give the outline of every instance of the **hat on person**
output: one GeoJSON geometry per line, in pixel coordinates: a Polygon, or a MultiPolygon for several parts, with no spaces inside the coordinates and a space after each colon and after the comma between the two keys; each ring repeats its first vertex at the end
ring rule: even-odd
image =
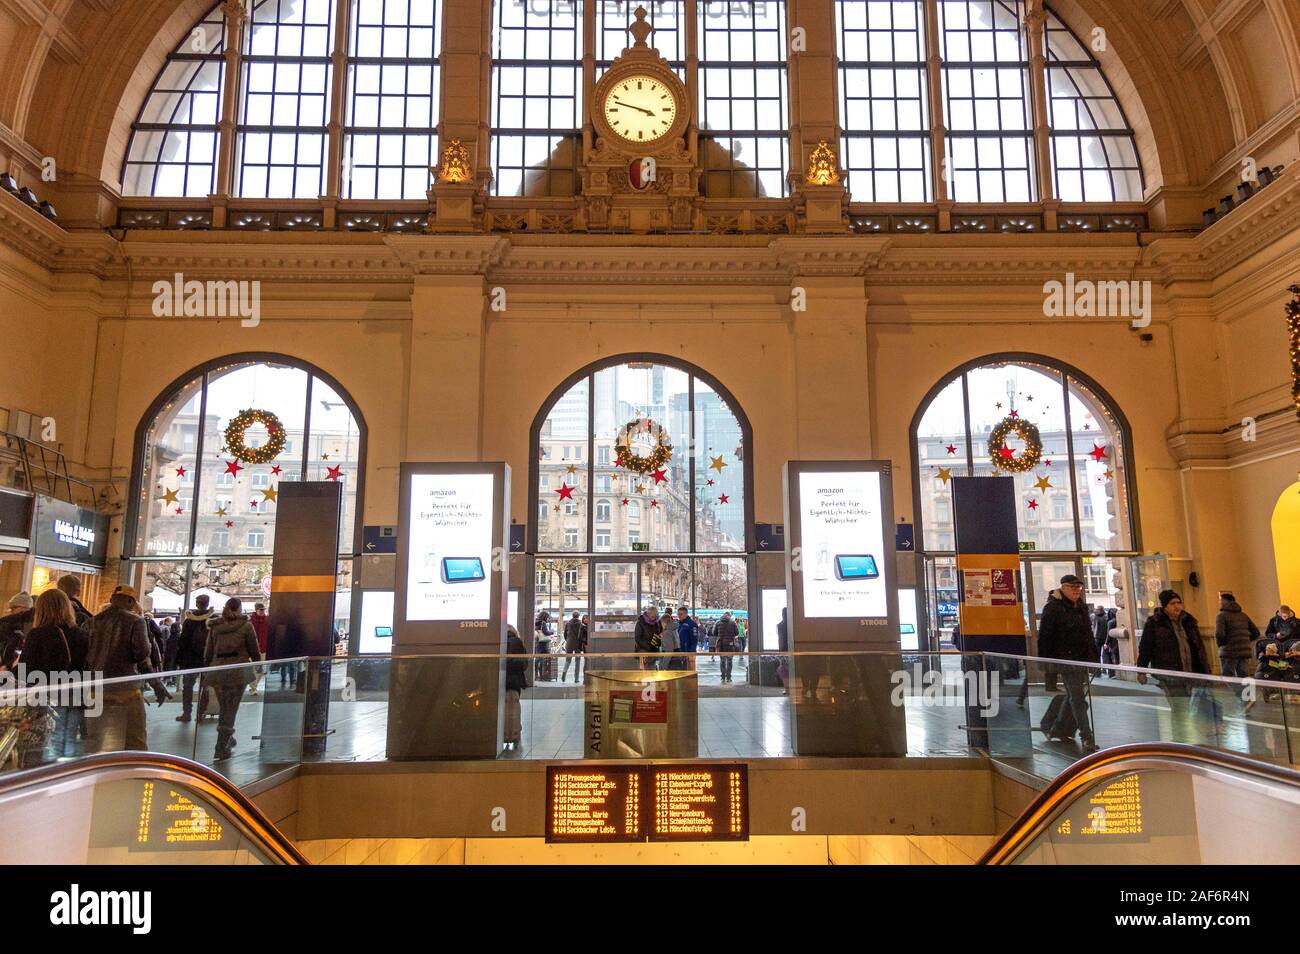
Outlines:
{"type": "Polygon", "coordinates": [[[136,588],[122,584],[115,587],[113,591],[113,596],[125,596],[138,601],[138,594],[136,588]]]}
{"type": "Polygon", "coordinates": [[[1083,585],[1083,580],[1076,575],[1072,574],[1066,574],[1060,578],[1060,585],[1074,584],[1083,585]]]}
{"type": "Polygon", "coordinates": [[[33,607],[33,599],[26,591],[17,593],[10,597],[7,605],[11,608],[16,608],[29,609],[33,607]]]}
{"type": "Polygon", "coordinates": [[[1176,599],[1181,602],[1181,596],[1170,588],[1159,593],[1158,599],[1161,609],[1166,608],[1169,603],[1176,599]]]}

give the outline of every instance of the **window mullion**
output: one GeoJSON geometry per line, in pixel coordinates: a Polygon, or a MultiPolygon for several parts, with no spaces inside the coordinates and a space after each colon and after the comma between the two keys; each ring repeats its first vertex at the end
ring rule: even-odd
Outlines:
{"type": "Polygon", "coordinates": [[[947,230],[951,223],[943,220],[950,217],[952,197],[949,186],[948,165],[946,154],[947,131],[943,97],[944,90],[939,30],[938,0],[925,0],[924,7],[926,54],[926,66],[932,149],[932,191],[940,211],[940,230],[947,230]]]}
{"type": "Polygon", "coordinates": [[[218,173],[216,190],[217,196],[228,197],[232,194],[234,161],[236,146],[236,122],[240,96],[243,40],[247,19],[245,0],[226,0],[223,7],[226,24],[226,33],[224,55],[225,84],[218,138],[218,173]]]}
{"type": "MultiPolygon", "coordinates": [[[[342,189],[343,129],[343,115],[346,97],[347,67],[347,46],[351,30],[350,17],[351,0],[336,0],[335,25],[335,36],[332,54],[331,107],[328,128],[328,146],[326,199],[336,200],[340,197],[342,189]]],[[[333,218],[334,209],[326,209],[326,217],[333,218]]],[[[326,220],[323,227],[330,228],[334,223],[326,220]]]]}
{"type": "Polygon", "coordinates": [[[1036,160],[1036,178],[1039,200],[1044,207],[1045,217],[1044,228],[1050,231],[1056,229],[1056,190],[1052,171],[1050,133],[1047,108],[1046,49],[1044,34],[1046,15],[1042,0],[1026,0],[1025,25],[1028,53],[1031,110],[1033,118],[1033,137],[1036,160]]]}

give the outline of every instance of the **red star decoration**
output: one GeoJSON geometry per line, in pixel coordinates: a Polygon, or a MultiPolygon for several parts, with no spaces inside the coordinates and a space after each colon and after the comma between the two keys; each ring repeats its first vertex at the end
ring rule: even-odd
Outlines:
{"type": "Polygon", "coordinates": [[[1045,460],[1043,465],[1049,468],[1052,464],[1051,460],[1045,460]]]}
{"type": "Polygon", "coordinates": [[[1010,460],[1014,458],[1015,452],[1010,448],[1004,446],[999,449],[999,454],[1002,459],[1006,460],[1010,460]]]}
{"type": "Polygon", "coordinates": [[[957,448],[952,443],[945,448],[949,455],[956,455],[957,448]]]}
{"type": "Polygon", "coordinates": [[[621,503],[621,505],[625,506],[629,504],[629,499],[627,498],[622,498],[621,503]]]}
{"type": "Polygon", "coordinates": [[[177,476],[184,477],[186,474],[186,468],[182,467],[178,467],[176,471],[177,476]]]}
{"type": "Polygon", "coordinates": [[[715,483],[713,479],[709,479],[705,482],[707,486],[714,486],[714,482],[715,483]]]}
{"type": "Polygon", "coordinates": [[[225,473],[231,474],[237,476],[238,472],[244,468],[235,460],[226,462],[226,468],[225,473]]]}
{"type": "Polygon", "coordinates": [[[258,506],[258,502],[255,500],[250,500],[250,506],[251,508],[255,508],[258,506]]]}
{"type": "Polygon", "coordinates": [[[183,508],[179,507],[177,507],[176,509],[175,507],[175,512],[178,516],[179,515],[183,513],[183,508]]]}
{"type": "Polygon", "coordinates": [[[572,494],[575,487],[567,484],[563,484],[554,491],[559,495],[559,499],[569,500],[573,499],[572,494]]]}
{"type": "Polygon", "coordinates": [[[229,520],[228,519],[225,523],[226,528],[232,528],[233,526],[233,521],[229,520]]]}
{"type": "Polygon", "coordinates": [[[1092,456],[1098,463],[1107,458],[1107,456],[1105,448],[1095,443],[1093,451],[1089,452],[1089,456],[1092,456]]]}
{"type": "Polygon", "coordinates": [[[271,472],[274,475],[280,475],[282,469],[280,465],[276,465],[272,467],[271,472]]]}
{"type": "Polygon", "coordinates": [[[651,476],[656,484],[666,482],[667,480],[666,472],[661,468],[652,472],[651,476]]]}
{"type": "Polygon", "coordinates": [[[338,481],[342,475],[341,466],[337,466],[328,468],[326,479],[338,481]]]}
{"type": "Polygon", "coordinates": [[[1035,500],[1030,500],[1028,503],[1028,507],[1032,510],[1036,510],[1040,504],[1035,500]]]}
{"type": "Polygon", "coordinates": [[[653,508],[657,508],[659,506],[659,502],[656,500],[651,500],[649,505],[653,508]]]}
{"type": "Polygon", "coordinates": [[[1014,409],[1009,412],[1009,416],[1012,418],[1018,418],[1018,411],[1014,409]]]}
{"type": "Polygon", "coordinates": [[[625,462],[622,454],[619,454],[615,460],[615,466],[619,467],[623,467],[625,462]]]}
{"type": "Polygon", "coordinates": [[[719,498],[719,504],[725,504],[729,502],[729,496],[725,494],[721,494],[719,498]]]}

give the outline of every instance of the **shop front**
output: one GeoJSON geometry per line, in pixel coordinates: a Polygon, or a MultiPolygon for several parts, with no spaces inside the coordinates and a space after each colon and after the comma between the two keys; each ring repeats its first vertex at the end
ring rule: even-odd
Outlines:
{"type": "Polygon", "coordinates": [[[34,596],[56,585],[63,575],[72,574],[81,580],[80,600],[93,611],[109,594],[100,591],[100,580],[106,562],[108,534],[108,518],[105,514],[48,496],[38,495],[35,499],[32,540],[32,563],[28,586],[29,592],[34,596]]]}

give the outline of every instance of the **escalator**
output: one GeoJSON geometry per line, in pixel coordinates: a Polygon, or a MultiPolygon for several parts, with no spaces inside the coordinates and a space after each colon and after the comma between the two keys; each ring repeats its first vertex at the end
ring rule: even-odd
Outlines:
{"type": "Polygon", "coordinates": [[[1208,748],[1172,743],[1149,743],[1106,749],[1079,761],[1053,780],[978,862],[991,865],[1244,865],[1300,863],[1300,772],[1208,748]]]}
{"type": "Polygon", "coordinates": [[[5,776],[0,781],[0,825],[6,835],[0,841],[0,865],[19,864],[99,865],[107,864],[304,865],[308,862],[293,843],[228,779],[207,767],[181,757],[149,752],[103,753],[5,776]]]}

